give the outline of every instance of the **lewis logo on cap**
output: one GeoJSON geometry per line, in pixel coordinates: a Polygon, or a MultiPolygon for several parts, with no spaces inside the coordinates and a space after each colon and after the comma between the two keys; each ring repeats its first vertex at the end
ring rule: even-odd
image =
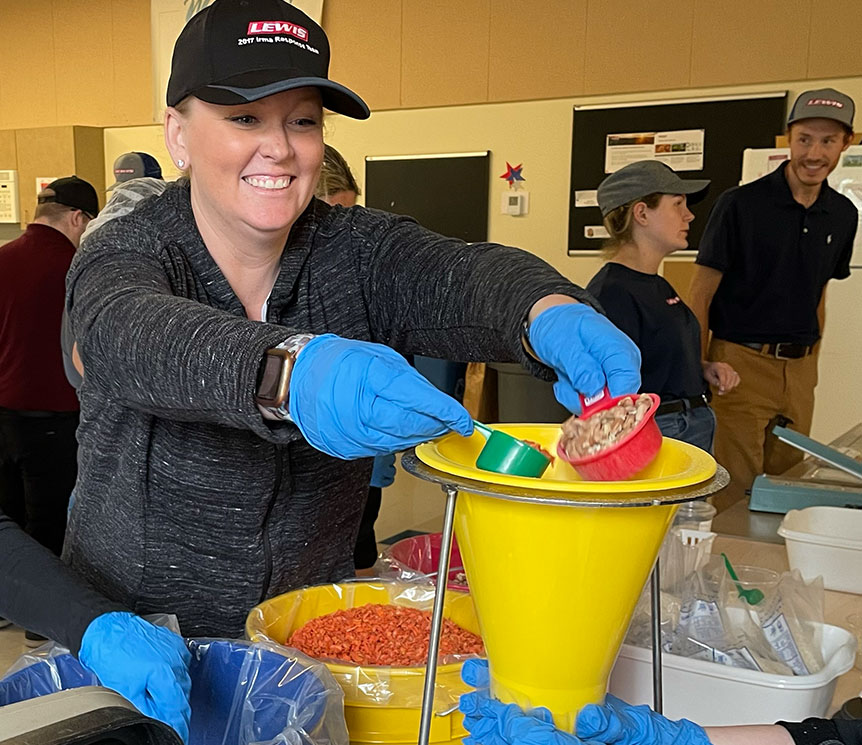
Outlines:
{"type": "Polygon", "coordinates": [[[844,108],[844,104],[842,102],[832,99],[816,98],[812,98],[807,101],[806,106],[813,106],[817,105],[822,106],[831,106],[837,108],[844,108]]]}
{"type": "Polygon", "coordinates": [[[303,41],[308,41],[309,34],[307,29],[294,23],[283,21],[254,21],[249,23],[247,33],[249,35],[272,34],[279,34],[284,33],[303,41]]]}

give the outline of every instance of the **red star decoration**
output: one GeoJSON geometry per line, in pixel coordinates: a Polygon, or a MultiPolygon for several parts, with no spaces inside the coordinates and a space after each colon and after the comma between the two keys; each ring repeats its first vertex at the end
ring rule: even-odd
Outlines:
{"type": "Polygon", "coordinates": [[[509,162],[506,162],[507,168],[506,172],[499,177],[509,182],[510,189],[514,185],[516,181],[525,181],[524,177],[520,174],[523,167],[523,163],[513,167],[509,162]]]}

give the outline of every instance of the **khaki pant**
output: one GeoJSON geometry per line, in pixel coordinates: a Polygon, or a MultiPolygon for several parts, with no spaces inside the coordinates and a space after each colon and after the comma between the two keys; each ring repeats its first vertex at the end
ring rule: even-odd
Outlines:
{"type": "Polygon", "coordinates": [[[801,460],[803,456],[801,452],[779,441],[770,431],[781,416],[792,421],[789,427],[807,436],[810,432],[814,403],[814,391],[817,381],[817,353],[791,360],[778,359],[741,345],[713,338],[709,351],[709,360],[729,363],[740,374],[741,382],[734,390],[721,396],[713,389],[712,405],[717,418],[715,457],[731,473],[731,485],[712,500],[719,511],[742,499],[756,476],[762,473],[780,474],[801,460]]]}

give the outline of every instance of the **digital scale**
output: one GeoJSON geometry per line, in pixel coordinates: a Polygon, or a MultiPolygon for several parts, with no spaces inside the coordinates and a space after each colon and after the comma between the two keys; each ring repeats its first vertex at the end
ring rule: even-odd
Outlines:
{"type": "Polygon", "coordinates": [[[776,426],[772,431],[780,440],[806,453],[809,457],[780,475],[760,475],[753,482],[749,504],[749,510],[783,514],[790,510],[816,506],[848,507],[862,509],[862,422],[826,445],[784,427],[776,426]]]}

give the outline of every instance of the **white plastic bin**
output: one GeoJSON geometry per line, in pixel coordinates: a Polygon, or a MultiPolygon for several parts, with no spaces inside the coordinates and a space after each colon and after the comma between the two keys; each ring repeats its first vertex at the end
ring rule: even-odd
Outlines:
{"type": "Polygon", "coordinates": [[[862,510],[824,506],[816,506],[798,510],[791,510],[785,516],[777,533],[784,538],[790,567],[799,570],[807,581],[821,575],[826,589],[862,594],[862,510]]]}
{"type": "MultiPolygon", "coordinates": [[[[785,676],[765,673],[667,654],[662,654],[664,715],[672,719],[687,718],[704,726],[773,723],[778,720],[799,721],[807,717],[822,717],[826,715],[833,697],[837,678],[852,668],[856,650],[856,640],[848,631],[835,626],[823,625],[821,649],[826,666],[818,673],[807,676],[785,676]]],[[[652,651],[624,644],[610,678],[609,691],[618,697],[633,704],[652,704],[652,651]]]]}

